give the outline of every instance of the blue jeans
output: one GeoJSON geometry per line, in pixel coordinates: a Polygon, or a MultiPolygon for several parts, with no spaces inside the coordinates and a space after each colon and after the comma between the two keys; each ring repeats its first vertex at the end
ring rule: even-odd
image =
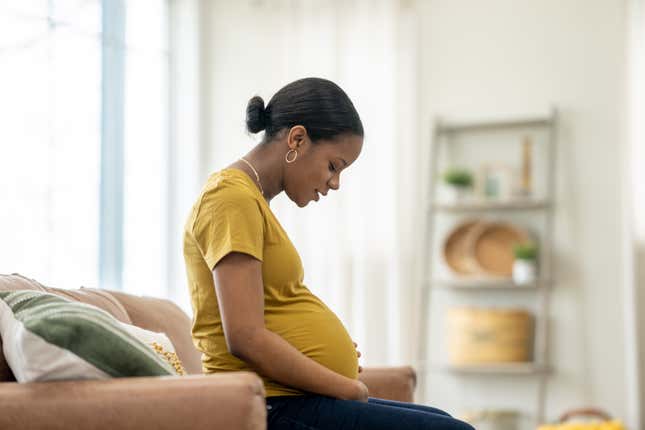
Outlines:
{"type": "Polygon", "coordinates": [[[350,400],[341,400],[325,396],[309,394],[301,396],[276,396],[267,398],[268,430],[393,430],[399,429],[420,430],[475,430],[472,426],[454,418],[444,411],[431,407],[408,403],[392,401],[375,398],[369,398],[367,403],[350,400]]]}

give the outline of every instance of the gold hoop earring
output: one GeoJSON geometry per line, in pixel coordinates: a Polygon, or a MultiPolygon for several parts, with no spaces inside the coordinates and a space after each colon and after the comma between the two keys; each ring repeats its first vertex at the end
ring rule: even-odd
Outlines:
{"type": "Polygon", "coordinates": [[[297,150],[293,149],[291,149],[286,153],[285,160],[287,163],[291,163],[295,161],[298,155],[297,150]],[[293,150],[295,153],[295,155],[292,160],[289,160],[288,155],[289,157],[289,152],[290,154],[293,150]]]}

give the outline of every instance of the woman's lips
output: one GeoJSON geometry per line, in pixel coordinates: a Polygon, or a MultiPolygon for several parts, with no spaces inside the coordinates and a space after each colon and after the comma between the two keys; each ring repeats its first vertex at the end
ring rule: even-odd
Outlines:
{"type": "Polygon", "coordinates": [[[316,202],[319,201],[319,197],[320,198],[318,193],[316,189],[314,192],[315,199],[314,197],[314,199],[316,202]]]}

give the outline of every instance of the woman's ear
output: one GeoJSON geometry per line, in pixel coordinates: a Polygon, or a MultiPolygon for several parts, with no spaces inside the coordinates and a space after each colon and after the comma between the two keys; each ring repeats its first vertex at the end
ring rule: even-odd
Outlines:
{"type": "Polygon", "coordinates": [[[301,125],[294,125],[289,131],[287,138],[287,143],[290,149],[295,149],[299,148],[306,143],[308,135],[305,127],[301,125]]]}

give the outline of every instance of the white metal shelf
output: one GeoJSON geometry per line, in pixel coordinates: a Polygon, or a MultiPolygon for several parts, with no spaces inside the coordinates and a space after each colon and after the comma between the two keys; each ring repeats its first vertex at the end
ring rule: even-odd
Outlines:
{"type": "Polygon", "coordinates": [[[549,366],[534,362],[515,362],[501,363],[479,364],[448,364],[426,363],[417,363],[416,368],[422,372],[447,372],[466,375],[540,375],[551,373],[552,369],[549,366]]]}
{"type": "Polygon", "coordinates": [[[429,202],[427,208],[423,254],[423,267],[421,300],[420,337],[416,362],[420,371],[418,385],[421,397],[425,396],[428,371],[433,370],[454,374],[473,375],[539,375],[534,418],[537,424],[544,421],[545,415],[547,376],[553,371],[549,364],[549,325],[550,291],[554,285],[553,274],[553,225],[555,196],[556,144],[557,111],[553,107],[549,115],[486,121],[459,122],[434,120],[429,177],[429,202]],[[450,292],[474,291],[533,291],[530,297],[536,305],[533,350],[534,361],[527,363],[506,363],[460,366],[444,364],[426,366],[428,358],[428,335],[431,307],[430,294],[435,288],[450,292]],[[541,267],[543,277],[531,285],[519,286],[506,278],[489,278],[443,279],[435,273],[437,261],[433,257],[436,217],[441,214],[459,216],[465,213],[508,213],[535,211],[544,211],[544,234],[540,241],[541,247],[544,251],[541,267]],[[453,143],[452,139],[458,133],[485,132],[522,132],[531,130],[548,133],[544,146],[546,153],[546,187],[544,196],[515,198],[506,200],[481,200],[476,198],[456,203],[440,201],[436,197],[440,147],[445,143],[453,143]]]}
{"type": "Polygon", "coordinates": [[[552,203],[546,199],[515,199],[511,200],[482,200],[466,201],[458,203],[436,202],[430,208],[437,211],[454,213],[459,212],[484,211],[498,211],[533,210],[538,210],[549,209],[552,203]]]}
{"type": "Polygon", "coordinates": [[[435,288],[439,288],[463,290],[476,290],[480,291],[485,290],[503,290],[520,291],[533,290],[541,288],[548,288],[553,284],[553,280],[543,279],[539,279],[529,284],[523,285],[516,284],[512,279],[506,278],[463,278],[459,279],[432,279],[426,283],[431,285],[435,288]]]}
{"type": "Polygon", "coordinates": [[[449,365],[445,366],[445,370],[455,373],[466,374],[492,374],[496,375],[503,374],[510,374],[515,375],[519,374],[532,375],[541,375],[549,372],[549,367],[539,364],[530,362],[528,363],[504,363],[472,365],[449,365]]]}
{"type": "Polygon", "coordinates": [[[552,117],[528,117],[524,118],[516,118],[508,120],[489,120],[469,122],[444,122],[437,127],[436,132],[439,134],[444,134],[462,132],[497,131],[501,129],[528,128],[537,127],[550,127],[552,123],[552,117]]]}

